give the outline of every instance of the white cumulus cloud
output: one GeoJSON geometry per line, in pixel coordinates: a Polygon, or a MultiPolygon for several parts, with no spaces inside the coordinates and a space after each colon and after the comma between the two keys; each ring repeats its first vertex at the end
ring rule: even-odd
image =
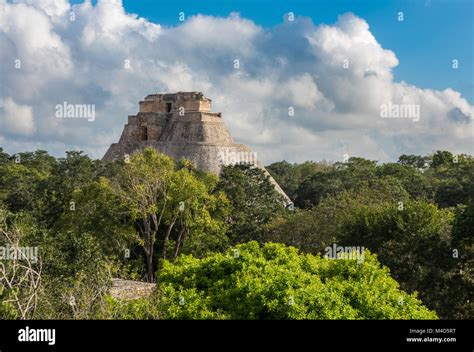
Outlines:
{"type": "Polygon", "coordinates": [[[186,18],[185,22],[172,27],[163,26],[127,12],[120,1],[100,1],[95,5],[88,1],[73,6],[65,0],[29,0],[8,2],[0,0],[0,52],[3,107],[0,119],[0,140],[4,148],[11,152],[40,148],[59,154],[69,149],[80,149],[99,159],[111,143],[117,142],[128,115],[137,113],[139,100],[149,93],[198,90],[213,100],[214,110],[221,111],[235,140],[252,146],[265,163],[285,159],[293,161],[314,160],[341,160],[345,154],[383,160],[395,159],[402,153],[428,153],[437,149],[448,149],[454,152],[473,153],[473,106],[457,92],[448,87],[441,91],[416,87],[408,82],[394,82],[392,69],[400,64],[394,52],[382,46],[373,35],[366,20],[349,13],[342,14],[335,24],[314,24],[309,18],[301,17],[292,22],[286,21],[272,28],[264,28],[236,13],[221,18],[202,14],[186,18]],[[95,104],[96,121],[54,118],[54,107],[65,102],[75,104],[95,104]],[[381,106],[387,104],[414,104],[420,107],[419,122],[412,119],[384,119],[380,117],[381,106]],[[291,106],[295,114],[288,114],[291,106]],[[69,20],[74,12],[74,21],[69,20]]]}
{"type": "Polygon", "coordinates": [[[34,131],[34,125],[32,107],[30,106],[17,104],[13,99],[7,98],[0,107],[0,123],[1,131],[4,131],[13,135],[21,135],[26,136],[31,135],[34,131]]]}

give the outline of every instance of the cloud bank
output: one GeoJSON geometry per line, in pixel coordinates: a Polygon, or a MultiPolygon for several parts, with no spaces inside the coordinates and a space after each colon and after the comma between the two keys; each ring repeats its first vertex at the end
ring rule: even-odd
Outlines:
{"type": "Polygon", "coordinates": [[[44,149],[61,156],[65,150],[80,149],[97,158],[102,157],[109,145],[117,141],[128,116],[138,112],[138,101],[149,93],[198,90],[213,99],[213,111],[221,111],[235,140],[250,145],[265,163],[284,159],[295,162],[307,160],[342,160],[345,154],[383,161],[394,160],[402,153],[428,153],[439,148],[473,155],[474,107],[457,92],[449,88],[442,91],[422,89],[405,82],[394,82],[392,69],[399,64],[395,53],[383,48],[371,32],[367,22],[351,13],[342,14],[334,25],[315,24],[308,18],[284,19],[280,25],[266,29],[236,13],[224,18],[202,15],[193,16],[175,27],[166,27],[125,12],[121,1],[100,1],[94,7],[89,1],[73,6],[65,0],[34,0],[7,2],[0,0],[0,60],[1,64],[0,145],[10,152],[44,149]],[[83,119],[59,119],[55,117],[55,106],[64,102],[75,104],[95,104],[96,117],[93,123],[83,119]],[[419,118],[381,118],[381,106],[419,106],[419,118]]]}

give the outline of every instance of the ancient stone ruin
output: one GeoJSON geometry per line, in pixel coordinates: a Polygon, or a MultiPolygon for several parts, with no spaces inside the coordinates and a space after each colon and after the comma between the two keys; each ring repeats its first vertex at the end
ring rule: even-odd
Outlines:
{"type": "Polygon", "coordinates": [[[112,279],[112,286],[109,292],[112,297],[116,299],[127,300],[131,300],[149,297],[152,293],[155,288],[155,284],[136,281],[119,279],[115,278],[116,279],[112,279]]]}
{"type": "Polygon", "coordinates": [[[139,102],[139,111],[137,115],[129,116],[119,141],[111,145],[103,158],[104,162],[120,158],[147,147],[151,147],[178,160],[184,157],[189,160],[199,169],[219,175],[223,166],[244,163],[251,164],[262,169],[269,177],[276,189],[283,197],[286,204],[290,205],[291,201],[277,183],[268,173],[249,147],[234,142],[220,113],[211,112],[211,100],[207,98],[200,92],[179,92],[171,94],[154,94],[146,96],[144,100],[139,102]]]}

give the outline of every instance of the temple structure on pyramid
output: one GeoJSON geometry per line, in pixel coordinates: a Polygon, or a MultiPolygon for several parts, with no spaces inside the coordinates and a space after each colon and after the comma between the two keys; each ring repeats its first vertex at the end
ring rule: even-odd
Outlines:
{"type": "Polygon", "coordinates": [[[135,115],[129,117],[118,143],[112,144],[104,156],[103,161],[110,161],[124,157],[147,147],[151,147],[178,160],[185,158],[192,162],[196,168],[219,175],[223,166],[244,163],[251,164],[263,170],[268,176],[275,188],[282,196],[286,205],[292,204],[290,199],[257,159],[256,154],[248,146],[235,143],[229,132],[221,114],[211,111],[211,100],[207,98],[200,92],[178,92],[170,94],[154,94],[146,96],[144,100],[139,102],[139,112],[135,115]]]}

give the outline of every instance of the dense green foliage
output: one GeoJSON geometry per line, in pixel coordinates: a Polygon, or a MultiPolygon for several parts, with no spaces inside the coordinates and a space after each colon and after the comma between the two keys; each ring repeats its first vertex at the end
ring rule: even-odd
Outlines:
{"type": "Polygon", "coordinates": [[[229,225],[228,236],[234,244],[239,243],[246,242],[251,239],[259,239],[262,235],[263,226],[268,223],[279,214],[284,212],[283,201],[265,174],[259,168],[252,168],[246,165],[237,165],[225,167],[222,173],[218,188],[226,194],[231,204],[232,212],[230,212],[227,221],[229,225]]]}
{"type": "Polygon", "coordinates": [[[139,319],[159,318],[164,319],[435,319],[437,314],[426,309],[416,297],[399,290],[397,282],[391,278],[387,268],[381,268],[374,255],[367,253],[364,261],[359,263],[353,260],[333,260],[310,255],[299,254],[297,249],[274,243],[266,244],[262,249],[255,241],[237,246],[224,253],[216,253],[200,260],[191,256],[182,256],[174,263],[166,261],[159,273],[157,289],[154,297],[149,300],[137,300],[123,304],[114,300],[109,300],[106,318],[139,319]]]}
{"type": "Polygon", "coordinates": [[[346,164],[338,162],[328,166],[327,162],[319,163],[290,164],[285,162],[274,163],[267,167],[268,170],[285,191],[288,191],[297,206],[303,208],[310,208],[318,204],[326,196],[332,196],[341,192],[365,186],[371,187],[375,183],[387,178],[395,178],[413,198],[422,198],[436,203],[441,207],[455,206],[461,203],[465,205],[474,192],[474,158],[466,155],[454,155],[446,151],[439,151],[430,156],[402,155],[397,163],[376,164],[376,162],[360,158],[351,157],[346,164]]]}
{"type": "Polygon", "coordinates": [[[424,319],[436,318],[435,314],[423,307],[418,299],[399,290],[397,282],[390,277],[386,268],[382,269],[375,257],[367,253],[363,264],[353,260],[333,260],[307,255],[298,254],[297,249],[273,243],[265,245],[262,249],[256,242],[248,242],[224,253],[218,253],[203,259],[197,259],[190,256],[183,256],[175,263],[165,262],[158,278],[158,293],[165,318],[182,319],[209,318],[252,319],[424,319]]]}
{"type": "MultiPolygon", "coordinates": [[[[392,275],[407,292],[418,291],[423,302],[444,318],[470,319],[474,317],[473,299],[474,283],[472,272],[474,253],[473,243],[474,231],[472,205],[474,194],[474,158],[464,155],[456,156],[444,151],[427,156],[402,155],[398,163],[377,164],[358,158],[352,158],[346,163],[336,163],[328,170],[317,171],[302,181],[299,186],[291,185],[290,189],[296,189],[296,203],[303,209],[276,219],[267,226],[266,240],[283,242],[310,253],[320,253],[333,243],[348,246],[363,246],[378,254],[380,262],[390,268],[392,275]]],[[[275,169],[272,164],[268,168],[277,180],[285,182],[290,171],[282,175],[276,174],[282,170],[278,162],[275,169]]]]}
{"type": "Polygon", "coordinates": [[[470,319],[474,317],[473,303],[474,160],[471,156],[439,152],[429,156],[402,155],[397,163],[383,163],[352,157],[347,163],[307,162],[302,164],[276,163],[266,167],[296,204],[294,212],[284,208],[282,200],[262,170],[241,165],[225,167],[220,178],[195,169],[185,160],[176,162],[150,148],[121,161],[102,163],[74,150],[58,160],[42,150],[9,156],[0,147],[0,249],[13,245],[39,249],[38,261],[0,260],[0,319],[56,318],[67,319],[178,319],[182,318],[227,319],[388,319],[447,318],[470,319]],[[113,299],[108,295],[112,277],[157,282],[156,294],[147,299],[124,301],[113,299]],[[365,247],[364,261],[360,263],[347,259],[331,260],[320,257],[333,245],[365,247]]]}
{"type": "MultiPolygon", "coordinates": [[[[353,220],[345,224],[340,236],[340,244],[356,243],[365,246],[378,254],[379,260],[390,268],[393,276],[400,283],[402,288],[410,292],[416,290],[420,292],[420,296],[427,305],[438,311],[440,315],[445,316],[454,311],[453,305],[469,307],[468,297],[460,297],[453,289],[452,277],[462,259],[453,255],[454,248],[451,236],[452,211],[445,209],[438,210],[437,206],[423,201],[413,201],[405,204],[403,210],[399,210],[397,205],[391,204],[382,204],[378,206],[362,207],[357,210],[353,220]]],[[[468,317],[467,313],[460,308],[456,314],[460,317],[468,317]]]]}

